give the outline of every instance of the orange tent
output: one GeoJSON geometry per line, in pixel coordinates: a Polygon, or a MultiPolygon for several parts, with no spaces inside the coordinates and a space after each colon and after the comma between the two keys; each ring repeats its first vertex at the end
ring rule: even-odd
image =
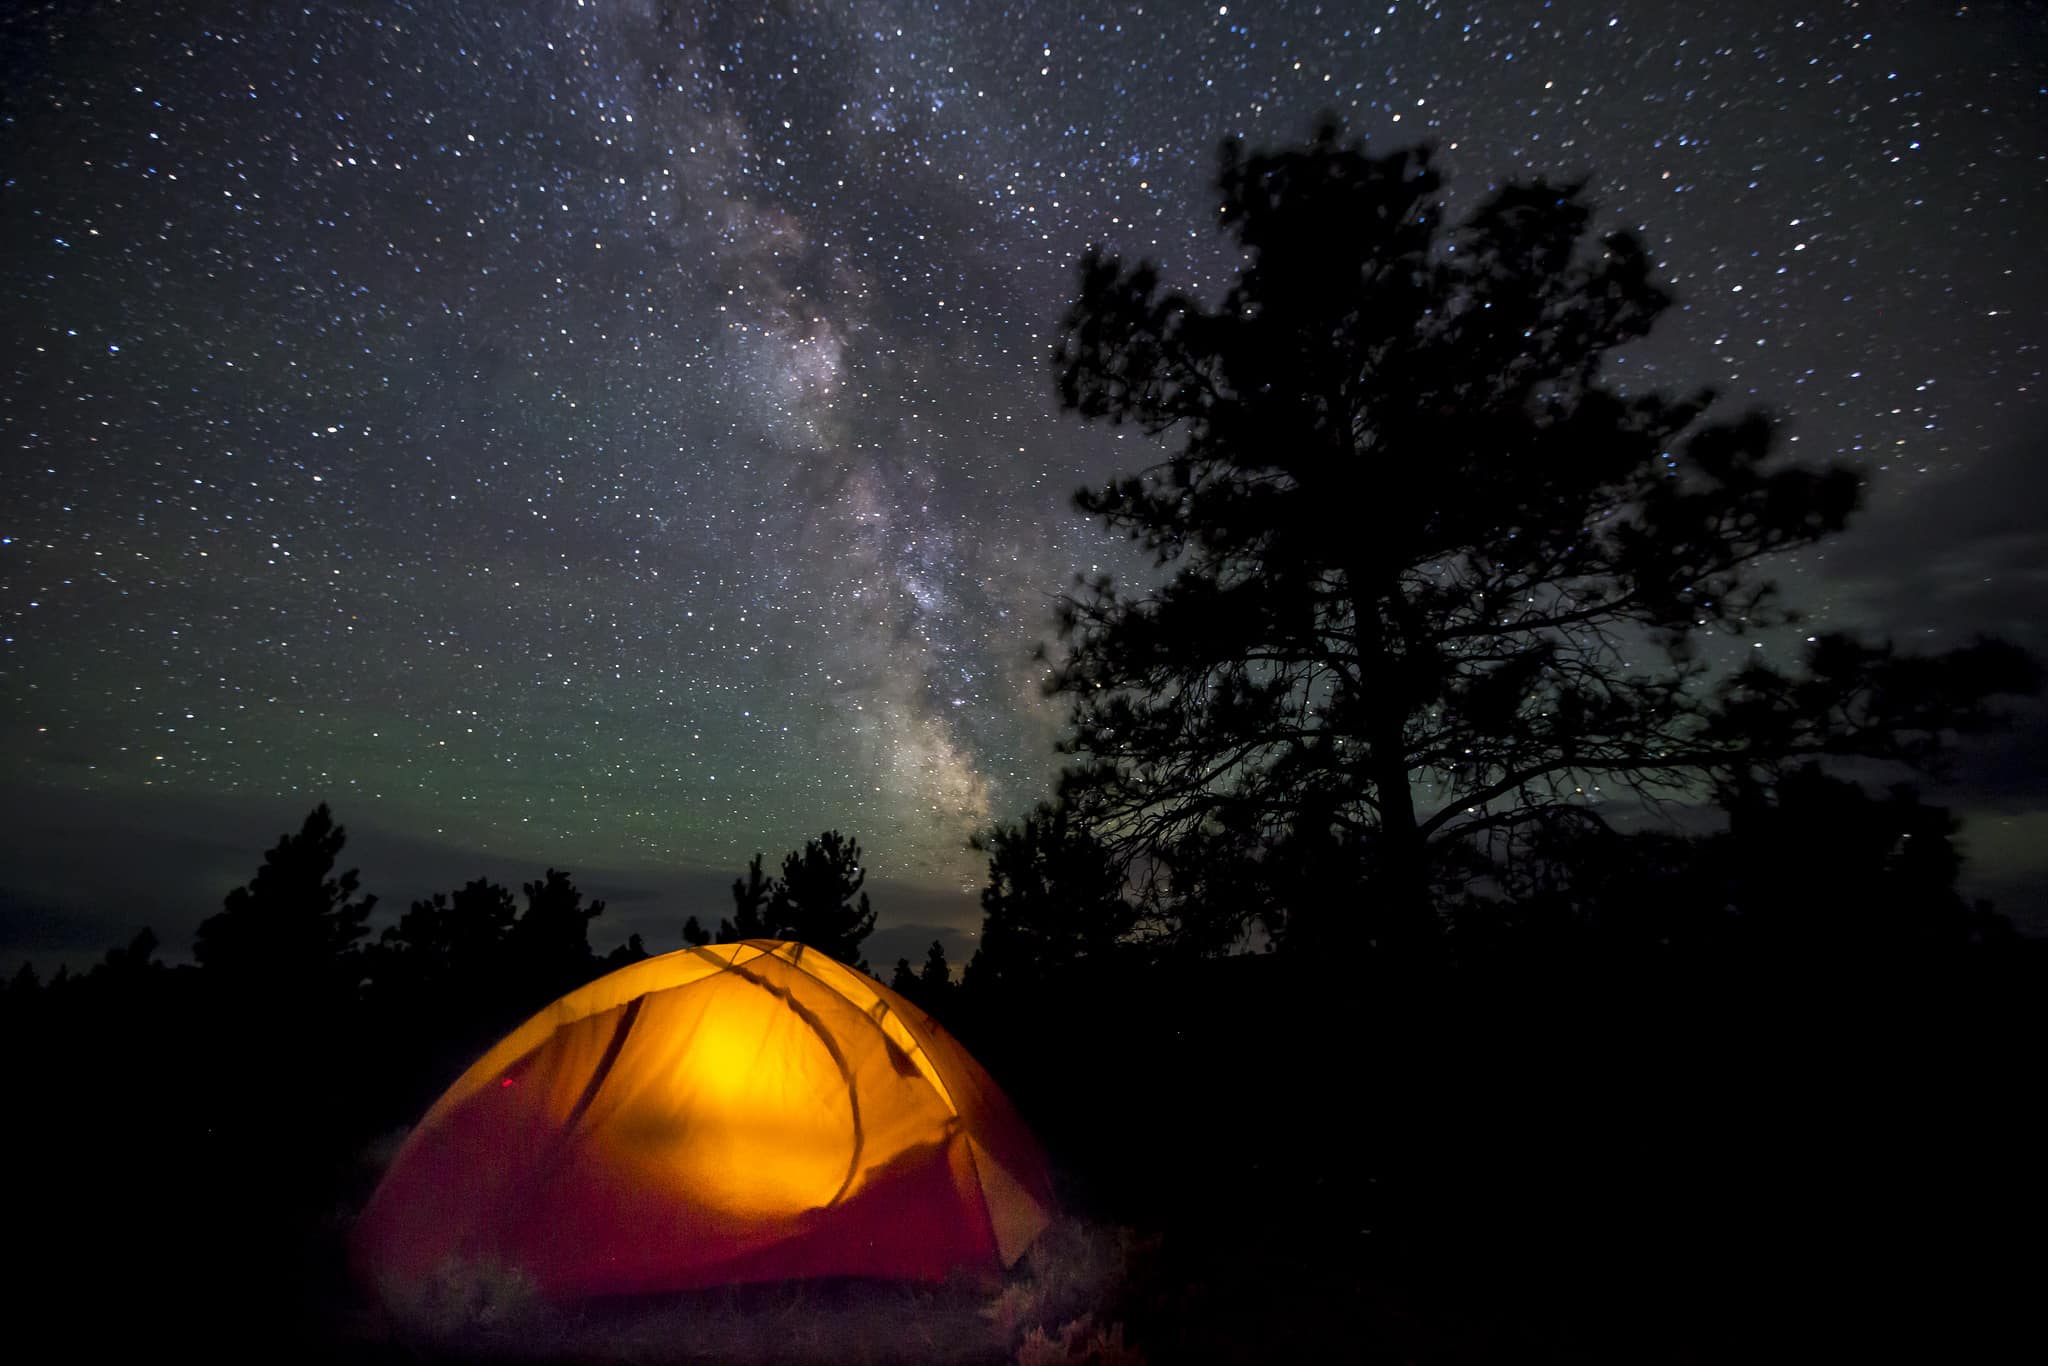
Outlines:
{"type": "Polygon", "coordinates": [[[795,943],[750,941],[679,951],[622,968],[557,1001],[512,1032],[455,1082],[412,1131],[365,1209],[354,1236],[358,1268],[387,1287],[413,1283],[450,1262],[522,1269],[551,1297],[647,1293],[750,1281],[832,1276],[941,1280],[958,1270],[1010,1266],[1050,1221],[1053,1205],[1044,1155],[988,1074],[931,1018],[864,974],[795,943]]]}

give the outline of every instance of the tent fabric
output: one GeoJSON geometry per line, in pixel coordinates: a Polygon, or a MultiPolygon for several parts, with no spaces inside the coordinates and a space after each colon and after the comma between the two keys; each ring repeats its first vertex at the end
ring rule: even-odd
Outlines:
{"type": "Polygon", "coordinates": [[[619,969],[548,1006],[495,1045],[442,1095],[407,1138],[355,1228],[357,1268],[382,1285],[412,1284],[450,1263],[520,1269],[553,1298],[662,1292],[749,1281],[848,1276],[932,1281],[1011,1265],[1050,1222],[1054,1206],[1043,1152],[988,1074],[929,1016],[866,975],[795,943],[756,940],[682,950],[619,969]]]}

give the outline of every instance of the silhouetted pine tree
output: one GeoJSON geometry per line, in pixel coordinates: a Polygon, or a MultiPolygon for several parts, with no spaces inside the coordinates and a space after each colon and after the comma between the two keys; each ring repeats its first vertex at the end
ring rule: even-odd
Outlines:
{"type": "Polygon", "coordinates": [[[92,976],[103,979],[107,985],[123,990],[133,990],[140,979],[165,970],[165,965],[155,957],[161,943],[152,928],[145,926],[124,946],[109,950],[100,964],[93,971],[92,976]]]}
{"type": "Polygon", "coordinates": [[[527,1009],[535,1009],[592,979],[602,969],[588,943],[588,923],[603,912],[605,904],[601,899],[586,907],[568,872],[549,868],[542,881],[523,884],[527,905],[507,936],[508,975],[527,1009]]]}
{"type": "Polygon", "coordinates": [[[871,932],[877,917],[863,888],[865,877],[858,842],[830,829],[784,858],[780,878],[774,883],[766,915],[776,937],[795,940],[866,972],[859,946],[871,932]]]}
{"type": "Polygon", "coordinates": [[[629,934],[627,942],[614,948],[603,960],[604,968],[608,971],[647,959],[649,955],[641,936],[638,932],[629,934]]]}
{"type": "Polygon", "coordinates": [[[1930,660],[1821,635],[1796,670],[1758,661],[1718,678],[1696,642],[1792,620],[1758,562],[1840,531],[1860,500],[1856,473],[1784,462],[1763,415],[1708,421],[1710,394],[1615,388],[1601,374],[1607,353],[1643,337],[1670,303],[1641,244],[1625,231],[1595,237],[1582,183],[1504,184],[1449,225],[1427,148],[1374,157],[1326,125],[1307,146],[1252,156],[1225,145],[1217,219],[1245,258],[1235,285],[1213,306],[1162,285],[1158,268],[1089,252],[1054,358],[1066,408],[1172,440],[1160,463],[1076,500],[1152,555],[1165,578],[1156,590],[1129,592],[1097,577],[1063,602],[1058,623],[1068,650],[1051,683],[1072,717],[1060,797],[1170,916],[1179,902],[1213,913],[1207,879],[1259,877],[1278,848],[1339,844],[1371,871],[1370,895],[1324,898],[1356,938],[1431,942],[1440,927],[1431,886],[1461,845],[1515,839],[1602,788],[1684,795],[1820,754],[1925,761],[1950,733],[1989,725],[1988,697],[2035,687],[2032,661],[1995,641],[1930,660]]]}
{"type": "Polygon", "coordinates": [[[200,923],[193,953],[204,971],[225,990],[300,1000],[311,1008],[328,999],[353,997],[364,968],[358,948],[375,896],[358,896],[358,873],[353,868],[334,877],[333,867],[347,836],[324,802],[308,814],[298,833],[283,835],[249,883],[228,893],[223,910],[200,923]]]}
{"type": "Polygon", "coordinates": [[[518,914],[512,891],[481,877],[465,884],[453,894],[435,892],[428,900],[414,901],[396,925],[384,930],[373,956],[384,966],[377,974],[380,985],[409,994],[450,988],[469,993],[505,970],[507,945],[518,914]]]}
{"type": "Polygon", "coordinates": [[[950,967],[941,942],[935,939],[928,950],[926,960],[919,972],[919,981],[926,990],[934,994],[935,999],[953,985],[950,967]]]}
{"type": "Polygon", "coordinates": [[[1967,902],[1955,886],[1964,860],[1954,840],[1961,826],[1947,809],[1922,803],[1915,788],[1899,783],[1877,798],[1855,784],[1808,765],[1785,774],[1773,785],[1749,784],[1725,797],[1731,823],[1727,833],[1707,842],[1701,862],[1703,874],[1714,878],[1753,939],[1782,942],[1800,939],[1815,948],[1839,952],[1886,951],[1919,953],[2004,937],[2011,929],[1998,917],[1967,902]]]}
{"type": "Polygon", "coordinates": [[[1020,823],[999,826],[977,837],[973,845],[989,855],[989,876],[981,895],[984,918],[979,944],[965,971],[965,984],[978,992],[1006,986],[1036,986],[1066,974],[1082,963],[1103,964],[1122,940],[1140,927],[1139,909],[1126,899],[1124,871],[1109,849],[1065,809],[1041,804],[1020,823]]]}
{"type": "Polygon", "coordinates": [[[744,880],[735,880],[732,886],[735,909],[734,918],[720,921],[719,941],[729,943],[747,939],[777,937],[768,919],[770,903],[776,893],[777,883],[763,872],[763,855],[756,853],[750,863],[744,880]]]}

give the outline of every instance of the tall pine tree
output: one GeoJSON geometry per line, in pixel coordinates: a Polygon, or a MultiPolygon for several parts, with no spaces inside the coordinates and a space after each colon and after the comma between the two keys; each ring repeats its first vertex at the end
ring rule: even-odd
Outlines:
{"type": "Polygon", "coordinates": [[[359,894],[359,876],[355,868],[335,875],[334,864],[347,839],[345,828],[336,824],[324,802],[307,815],[298,833],[282,835],[250,882],[228,893],[222,911],[200,923],[193,952],[204,971],[232,991],[322,1000],[353,995],[363,972],[358,943],[367,933],[366,920],[377,898],[359,894]]]}
{"type": "Polygon", "coordinates": [[[1715,671],[1701,642],[1791,621],[1761,563],[1840,531],[1860,501],[1857,474],[1779,460],[1774,425],[1760,414],[1710,419],[1711,394],[1613,385],[1602,367],[1613,350],[1641,339],[1670,304],[1642,245],[1626,232],[1595,237],[1583,186],[1534,180],[1495,188],[1452,226],[1426,148],[1373,157],[1326,125],[1307,146],[1252,156],[1224,148],[1219,221],[1244,259],[1235,284],[1213,304],[1165,286],[1156,267],[1089,253],[1054,357],[1064,405],[1084,417],[1134,425],[1167,444],[1153,468],[1078,496],[1078,505],[1150,552],[1161,574],[1156,590],[1130,592],[1102,578],[1081,584],[1059,615],[1067,652],[1052,681],[1072,716],[1061,799],[1162,899],[1213,909],[1203,884],[1236,880],[1301,848],[1369,870],[1365,886],[1325,898],[1326,928],[1376,940],[1431,938],[1438,926],[1431,883],[1455,846],[1502,845],[1559,817],[1584,818],[1596,789],[1687,795],[1814,755],[1925,759],[1949,732],[1986,724],[1988,696],[2033,687],[2032,661],[1999,643],[1918,661],[1828,635],[1815,639],[1802,666],[1715,671]]]}

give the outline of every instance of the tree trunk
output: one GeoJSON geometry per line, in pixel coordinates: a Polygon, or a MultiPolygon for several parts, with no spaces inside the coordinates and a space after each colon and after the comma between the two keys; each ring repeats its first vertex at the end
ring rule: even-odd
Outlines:
{"type": "Polygon", "coordinates": [[[1371,723],[1371,772],[1379,805],[1379,905],[1373,908],[1372,937],[1388,947],[1416,947],[1434,937],[1436,922],[1428,881],[1425,849],[1417,819],[1404,743],[1404,714],[1398,704],[1377,708],[1371,723]]]}
{"type": "Polygon", "coordinates": [[[1418,949],[1436,937],[1437,923],[1429,887],[1425,846],[1417,820],[1405,745],[1406,691],[1401,682],[1402,662],[1389,647],[1376,595],[1365,587],[1369,579],[1356,565],[1349,572],[1353,588],[1354,613],[1361,639],[1361,687],[1369,690],[1367,721],[1368,772],[1376,791],[1379,818],[1376,904],[1368,910],[1368,936],[1383,947],[1418,949]]]}

